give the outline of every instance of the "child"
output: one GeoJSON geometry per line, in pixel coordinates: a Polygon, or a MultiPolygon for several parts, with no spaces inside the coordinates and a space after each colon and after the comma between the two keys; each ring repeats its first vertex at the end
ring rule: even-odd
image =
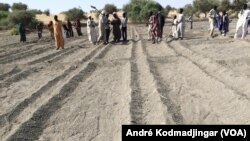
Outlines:
{"type": "Polygon", "coordinates": [[[173,38],[178,38],[177,31],[177,17],[175,14],[173,19],[172,26],[172,34],[173,38]]]}

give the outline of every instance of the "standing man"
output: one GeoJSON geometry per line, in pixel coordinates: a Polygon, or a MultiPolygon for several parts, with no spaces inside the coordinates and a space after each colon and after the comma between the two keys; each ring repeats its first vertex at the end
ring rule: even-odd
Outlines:
{"type": "Polygon", "coordinates": [[[99,23],[98,27],[99,31],[99,36],[97,41],[99,44],[100,40],[101,40],[105,41],[104,37],[105,39],[105,20],[106,16],[105,15],[105,11],[102,11],[100,15],[99,16],[99,23]]]}
{"type": "Polygon", "coordinates": [[[113,25],[113,32],[114,40],[113,40],[115,43],[120,41],[121,37],[121,32],[120,28],[121,22],[120,18],[117,16],[116,12],[113,12],[113,17],[115,18],[111,21],[111,25],[113,25]]]}
{"type": "Polygon", "coordinates": [[[123,12],[123,17],[121,21],[122,23],[121,22],[122,26],[122,33],[123,41],[127,41],[127,23],[128,19],[125,12],[124,14],[123,12]]]}
{"type": "Polygon", "coordinates": [[[183,40],[185,29],[185,18],[183,12],[184,10],[181,8],[179,11],[179,13],[177,17],[177,31],[178,39],[179,37],[182,41],[183,40]]]}
{"type": "Polygon", "coordinates": [[[109,43],[109,39],[111,28],[110,27],[111,21],[109,19],[109,14],[106,14],[106,19],[107,19],[105,24],[105,28],[106,36],[105,34],[106,41],[105,39],[105,44],[108,44],[109,43]]]}
{"type": "Polygon", "coordinates": [[[68,18],[67,23],[67,27],[69,31],[69,37],[74,37],[73,29],[72,24],[68,18]]]}
{"type": "Polygon", "coordinates": [[[159,27],[160,27],[159,30],[160,34],[159,32],[160,36],[160,38],[159,36],[160,40],[162,40],[163,32],[163,28],[165,24],[165,18],[159,10],[158,13],[159,27]]]}
{"type": "Polygon", "coordinates": [[[96,35],[97,37],[95,30],[95,22],[93,21],[91,16],[89,16],[87,22],[87,31],[88,37],[90,42],[95,45],[96,43],[97,38],[96,35]]]}
{"type": "Polygon", "coordinates": [[[77,19],[75,26],[75,28],[77,32],[78,36],[82,36],[81,27],[80,19],[77,19]]]}
{"type": "Polygon", "coordinates": [[[54,17],[55,22],[54,20],[54,27],[53,25],[54,31],[55,45],[58,51],[59,47],[60,48],[64,49],[64,41],[62,29],[62,22],[58,20],[58,16],[56,14],[54,17]]]}
{"type": "Polygon", "coordinates": [[[26,42],[26,34],[25,27],[23,23],[20,23],[19,26],[20,42],[26,42]]]}
{"type": "Polygon", "coordinates": [[[238,38],[245,39],[247,32],[248,28],[248,24],[250,17],[250,10],[246,9],[248,8],[247,4],[244,4],[242,10],[242,14],[239,14],[239,18],[237,22],[236,28],[236,32],[234,38],[238,38]]]}
{"type": "Polygon", "coordinates": [[[215,7],[209,11],[208,16],[210,28],[209,27],[210,35],[212,38],[214,37],[213,32],[214,34],[215,24],[215,20],[217,12],[217,6],[213,6],[215,7]]]}

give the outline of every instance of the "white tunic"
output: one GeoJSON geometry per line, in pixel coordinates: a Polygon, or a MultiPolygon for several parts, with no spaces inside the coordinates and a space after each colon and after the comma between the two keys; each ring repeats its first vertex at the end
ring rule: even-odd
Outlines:
{"type": "Polygon", "coordinates": [[[236,32],[234,38],[240,38],[244,39],[246,35],[248,27],[248,23],[250,16],[250,10],[245,10],[241,13],[238,14],[239,18],[237,22],[236,28],[236,32]]]}
{"type": "Polygon", "coordinates": [[[87,21],[87,30],[89,41],[92,43],[96,43],[97,41],[97,36],[95,28],[95,22],[89,19],[87,21]]]}

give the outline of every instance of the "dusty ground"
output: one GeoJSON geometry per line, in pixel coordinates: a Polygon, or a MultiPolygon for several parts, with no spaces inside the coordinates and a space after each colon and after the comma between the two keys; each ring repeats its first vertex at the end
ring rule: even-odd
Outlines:
{"type": "MultiPolygon", "coordinates": [[[[166,38],[158,44],[152,45],[147,39],[146,27],[142,25],[130,26],[128,31],[130,42],[124,43],[94,46],[89,43],[86,36],[66,39],[66,49],[57,51],[47,32],[42,40],[37,41],[37,34],[28,34],[28,43],[18,43],[19,37],[5,36],[5,34],[0,34],[0,122],[0,138],[4,140],[29,140],[52,141],[72,140],[77,141],[121,141],[121,124],[250,124],[250,118],[250,53],[249,40],[236,40],[232,38],[234,30],[235,23],[231,23],[231,31],[227,37],[219,36],[213,39],[207,37],[207,23],[195,23],[193,30],[189,30],[187,24],[187,39],[175,41],[166,38]]],[[[165,37],[168,36],[169,29],[168,25],[165,29],[165,37]]]]}

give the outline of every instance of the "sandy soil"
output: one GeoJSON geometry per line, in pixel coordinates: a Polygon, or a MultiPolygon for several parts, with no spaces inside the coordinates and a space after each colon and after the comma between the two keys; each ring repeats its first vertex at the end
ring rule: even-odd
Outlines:
{"type": "Polygon", "coordinates": [[[126,43],[93,46],[87,40],[86,34],[82,37],[77,37],[66,40],[66,46],[64,50],[55,50],[53,41],[49,38],[49,34],[46,32],[43,39],[37,40],[37,34],[28,34],[28,43],[18,43],[19,37],[0,34],[0,122],[0,138],[7,141],[18,140],[60,141],[64,140],[85,141],[121,141],[121,124],[250,124],[250,79],[249,36],[244,40],[236,40],[232,38],[234,32],[235,22],[231,23],[230,33],[226,37],[218,36],[212,39],[208,37],[207,22],[194,23],[194,30],[189,30],[187,25],[186,39],[176,41],[166,37],[171,27],[165,26],[165,39],[158,44],[153,44],[147,40],[147,31],[145,25],[130,25],[128,32],[130,41],[126,43]]]}

